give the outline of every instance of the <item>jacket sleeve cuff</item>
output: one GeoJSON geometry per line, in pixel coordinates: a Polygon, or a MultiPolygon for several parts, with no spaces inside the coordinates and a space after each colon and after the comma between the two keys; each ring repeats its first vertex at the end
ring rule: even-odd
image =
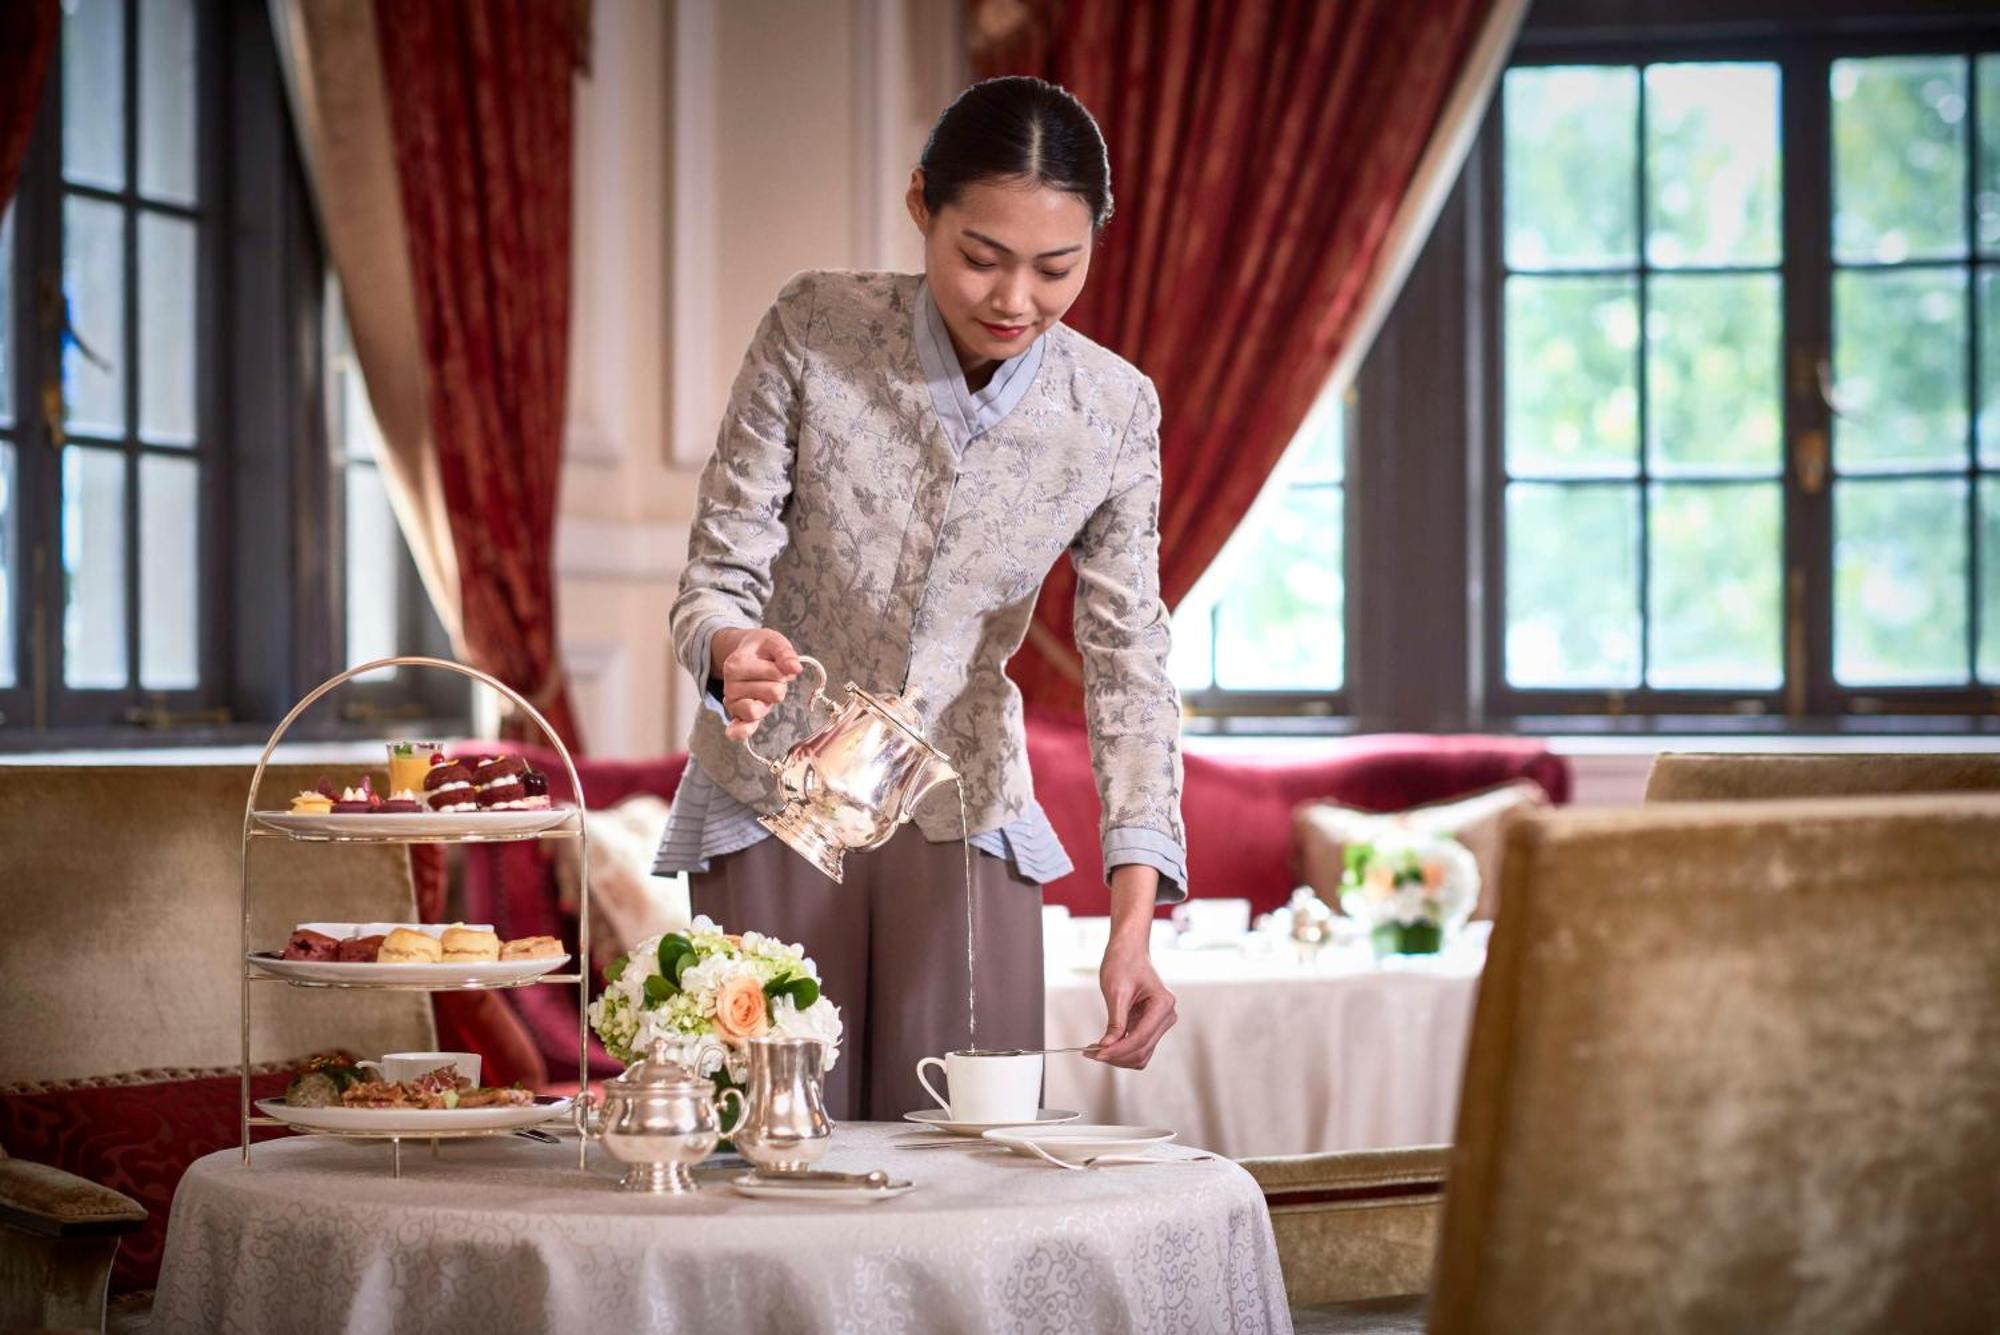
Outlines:
{"type": "Polygon", "coordinates": [[[1179,903],[1187,897],[1186,853],[1184,845],[1170,836],[1149,828],[1127,826],[1108,829],[1102,839],[1105,878],[1108,883],[1114,868],[1121,865],[1145,865],[1157,869],[1161,878],[1155,902],[1163,904],[1179,903]]]}
{"type": "Polygon", "coordinates": [[[712,616],[697,627],[691,639],[691,662],[687,665],[699,684],[702,704],[728,721],[723,704],[721,679],[713,674],[711,652],[713,636],[723,629],[754,629],[755,627],[721,616],[712,616]]]}

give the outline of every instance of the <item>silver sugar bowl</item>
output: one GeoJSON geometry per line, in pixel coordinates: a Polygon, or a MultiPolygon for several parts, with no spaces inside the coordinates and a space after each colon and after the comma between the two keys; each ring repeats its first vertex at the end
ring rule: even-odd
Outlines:
{"type": "Polygon", "coordinates": [[[713,1152],[719,1137],[718,1104],[731,1097],[737,1099],[739,1120],[743,1110],[742,1094],[727,1088],[719,1100],[713,1084],[672,1059],[669,1039],[653,1038],[645,1057],[629,1066],[622,1075],[605,1082],[602,1109],[593,1119],[586,1104],[579,1101],[573,1118],[584,1140],[596,1139],[612,1157],[629,1166],[619,1186],[622,1190],[664,1194],[686,1194],[697,1189],[689,1169],[713,1152]]]}
{"type": "Polygon", "coordinates": [[[839,884],[845,852],[875,849],[886,843],[911,816],[916,805],[937,786],[958,777],[944,755],[923,737],[914,691],[904,697],[871,694],[848,681],[845,702],[837,703],[827,695],[828,674],[818,661],[802,654],[799,660],[819,678],[807,707],[827,714],[830,720],[778,760],[758,754],[746,738],[743,744],[778,780],[785,805],[758,821],[839,884]]]}
{"type": "Polygon", "coordinates": [[[823,1044],[816,1038],[768,1036],[749,1040],[746,1045],[748,1064],[746,1109],[731,1135],[735,1148],[760,1171],[801,1172],[823,1157],[830,1144],[833,1124],[825,1111],[823,1099],[823,1044]]]}

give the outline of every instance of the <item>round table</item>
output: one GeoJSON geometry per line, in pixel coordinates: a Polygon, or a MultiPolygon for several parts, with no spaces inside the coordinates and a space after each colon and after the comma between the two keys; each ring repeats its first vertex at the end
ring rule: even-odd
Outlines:
{"type": "Polygon", "coordinates": [[[705,1164],[698,1195],[678,1199],[616,1191],[617,1166],[593,1147],[589,1172],[576,1170],[574,1143],[540,1144],[514,1136],[443,1143],[440,1155],[405,1152],[401,1180],[390,1179],[387,1146],[309,1135],[257,1146],[250,1166],[232,1149],[192,1164],[176,1193],[152,1329],[156,1332],[502,1332],[559,1330],[748,1332],[1289,1331],[1290,1323],[1268,1213],[1255,1182],[1227,1159],[1067,1171],[980,1146],[912,1150],[908,1141],[937,1139],[901,1123],[841,1125],[823,1167],[854,1172],[879,1167],[919,1185],[901,1198],[859,1205],[746,1199],[725,1184],[744,1169],[705,1164]]]}
{"type": "MultiPolygon", "coordinates": [[[[1477,923],[1441,955],[1376,962],[1366,949],[1328,949],[1304,959],[1286,948],[1253,956],[1237,949],[1154,951],[1155,964],[1177,998],[1177,1019],[1144,1071],[1123,1070],[1069,1055],[1049,1058],[1043,1099],[1049,1107],[1080,1111],[1086,1119],[1172,1126],[1187,1140],[1232,1157],[1317,1153],[1444,1143],[1453,1137],[1459,1086],[1484,954],[1487,924],[1477,923]]],[[[1052,1048],[1090,1043],[1103,1033],[1105,1013],[1093,956],[1077,961],[1051,953],[1047,978],[1045,1041],[1052,1048]]]]}

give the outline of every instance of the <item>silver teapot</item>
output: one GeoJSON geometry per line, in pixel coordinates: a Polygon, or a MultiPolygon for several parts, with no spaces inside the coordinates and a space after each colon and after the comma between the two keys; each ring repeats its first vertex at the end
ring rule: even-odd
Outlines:
{"type": "Polygon", "coordinates": [[[748,1040],[746,1047],[748,1061],[747,1096],[744,1112],[731,1136],[735,1149],[761,1171],[800,1172],[823,1157],[831,1141],[832,1126],[823,1104],[823,1043],[815,1038],[769,1036],[748,1040]]]}
{"type": "Polygon", "coordinates": [[[800,660],[819,677],[807,709],[826,711],[831,720],[778,761],[758,754],[746,738],[744,746],[778,778],[786,802],[778,812],[758,818],[760,823],[839,884],[845,852],[879,848],[908,820],[917,803],[935,787],[958,777],[944,755],[922,737],[914,692],[905,697],[873,695],[849,681],[846,702],[838,705],[826,695],[827,673],[818,660],[802,655],[800,660]]]}
{"type": "Polygon", "coordinates": [[[690,1193],[697,1189],[689,1169],[713,1152],[719,1137],[718,1104],[735,1097],[740,1118],[744,1107],[741,1092],[727,1088],[718,1100],[713,1084],[672,1059],[669,1039],[653,1038],[645,1057],[631,1064],[622,1075],[605,1082],[602,1110],[594,1119],[586,1102],[580,1100],[573,1115],[579,1134],[587,1141],[595,1137],[612,1157],[629,1166],[620,1184],[622,1190],[666,1194],[690,1193]]]}

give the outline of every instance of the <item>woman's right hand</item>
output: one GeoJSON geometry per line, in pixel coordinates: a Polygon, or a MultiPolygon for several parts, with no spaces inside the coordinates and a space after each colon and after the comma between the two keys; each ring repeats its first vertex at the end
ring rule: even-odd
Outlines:
{"type": "Polygon", "coordinates": [[[733,741],[746,741],[755,731],[764,716],[786,697],[789,682],[803,669],[797,651],[783,634],[767,628],[718,630],[710,641],[711,668],[723,683],[723,705],[730,720],[725,733],[733,741]]]}

